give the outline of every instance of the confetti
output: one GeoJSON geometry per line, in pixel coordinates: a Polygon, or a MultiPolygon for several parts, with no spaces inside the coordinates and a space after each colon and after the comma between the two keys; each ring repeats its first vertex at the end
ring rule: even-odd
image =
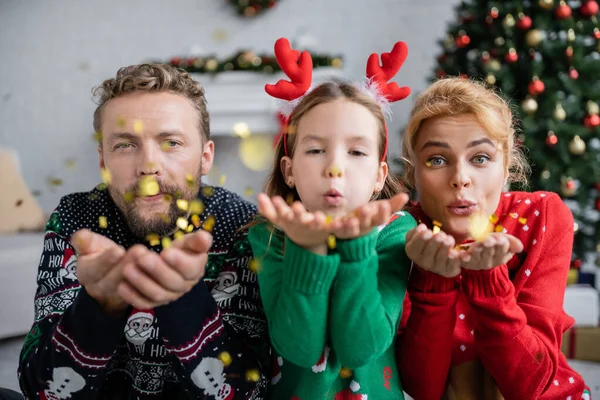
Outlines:
{"type": "Polygon", "coordinates": [[[142,133],[143,128],[143,124],[141,120],[135,120],[133,124],[133,131],[138,134],[142,133]]]}
{"type": "Polygon", "coordinates": [[[527,222],[527,218],[522,217],[518,219],[518,221],[520,224],[525,225],[527,222]]]}
{"type": "Polygon", "coordinates": [[[103,138],[102,134],[99,130],[92,135],[94,140],[100,144],[102,142],[102,138],[103,138]]]}
{"type": "Polygon", "coordinates": [[[106,183],[101,183],[96,186],[96,188],[97,190],[102,191],[106,190],[108,186],[106,183]]]}
{"type": "Polygon", "coordinates": [[[127,203],[131,203],[134,199],[134,193],[131,191],[127,191],[124,195],[124,201],[127,203]]]}
{"type": "Polygon", "coordinates": [[[330,176],[337,177],[341,177],[341,170],[338,165],[334,165],[332,166],[331,167],[329,171],[330,175],[330,176]]]}
{"type": "Polygon", "coordinates": [[[166,249],[172,246],[172,242],[170,238],[167,237],[163,237],[161,241],[161,242],[163,249],[166,249]]]}
{"type": "Polygon", "coordinates": [[[243,122],[239,122],[234,124],[233,129],[233,134],[240,137],[241,138],[245,138],[249,137],[251,133],[249,128],[247,124],[243,122]]]}
{"type": "Polygon", "coordinates": [[[494,229],[495,232],[502,232],[504,228],[502,225],[497,225],[494,229]]]}
{"type": "Polygon", "coordinates": [[[126,120],[124,118],[120,117],[119,117],[116,122],[117,126],[121,128],[124,128],[126,125],[126,120]]]}
{"type": "Polygon", "coordinates": [[[159,235],[155,234],[150,234],[146,236],[146,240],[149,242],[150,246],[156,246],[160,244],[160,239],[159,235]]]}
{"type": "Polygon", "coordinates": [[[432,165],[433,164],[429,161],[426,161],[425,164],[427,167],[431,167],[432,165]]]}
{"type": "Polygon", "coordinates": [[[165,152],[170,150],[171,149],[170,142],[168,141],[166,142],[162,142],[160,146],[161,150],[165,152]]]}
{"type": "Polygon", "coordinates": [[[211,36],[213,40],[213,41],[217,42],[217,43],[226,41],[228,37],[228,33],[226,30],[222,29],[216,29],[212,32],[211,36]]]}
{"type": "Polygon", "coordinates": [[[198,215],[192,215],[191,219],[192,221],[193,226],[195,226],[197,228],[201,227],[200,226],[200,219],[198,215]]]}
{"type": "Polygon", "coordinates": [[[100,216],[99,219],[99,227],[103,229],[107,228],[108,223],[107,222],[107,218],[104,216],[100,216]]]}
{"type": "Polygon", "coordinates": [[[112,180],[112,176],[110,172],[107,168],[102,168],[101,171],[101,175],[104,182],[105,183],[108,185],[110,185],[112,180]]]}
{"type": "Polygon", "coordinates": [[[291,205],[294,201],[294,194],[292,193],[288,193],[285,200],[288,205],[291,205]]]}
{"type": "Polygon", "coordinates": [[[188,186],[193,187],[195,186],[196,182],[193,175],[191,173],[187,173],[186,176],[186,181],[188,185],[188,186]]]}
{"type": "Polygon", "coordinates": [[[515,218],[515,220],[518,216],[518,214],[516,213],[510,213],[509,215],[513,218],[515,218]]]}
{"type": "Polygon", "coordinates": [[[18,199],[15,204],[16,207],[20,207],[23,203],[23,200],[22,199],[18,199]]]}
{"type": "Polygon", "coordinates": [[[183,237],[185,234],[184,232],[177,230],[174,234],[174,239],[177,240],[183,237]]]}
{"type": "Polygon", "coordinates": [[[436,234],[440,232],[441,231],[442,223],[441,223],[438,221],[435,220],[431,223],[433,223],[433,230],[432,228],[433,234],[436,234]]]}
{"type": "Polygon", "coordinates": [[[163,198],[165,202],[170,203],[172,200],[172,196],[169,194],[165,194],[163,198]]]}
{"type": "Polygon", "coordinates": [[[492,224],[496,224],[498,222],[499,218],[496,214],[492,214],[489,219],[492,224]]]}
{"type": "Polygon", "coordinates": [[[67,159],[65,162],[65,164],[68,169],[72,169],[76,167],[76,161],[73,159],[67,159]]]}
{"type": "Polygon", "coordinates": [[[258,382],[260,378],[260,375],[257,369],[253,369],[246,371],[246,381],[251,382],[258,382]]]}
{"type": "Polygon", "coordinates": [[[353,374],[352,370],[348,369],[349,368],[342,367],[340,371],[339,375],[342,379],[346,379],[350,378],[353,374]]]}
{"type": "Polygon", "coordinates": [[[256,259],[251,259],[250,261],[249,259],[248,266],[249,270],[254,273],[257,274],[260,272],[261,268],[260,262],[256,259]]]}
{"type": "Polygon", "coordinates": [[[177,199],[176,202],[178,208],[184,211],[188,211],[189,205],[188,201],[183,199],[177,199]]]}
{"type": "Polygon", "coordinates": [[[152,170],[156,167],[156,164],[152,162],[148,162],[147,165],[147,169],[152,170]]]}
{"type": "Polygon", "coordinates": [[[166,213],[160,213],[159,215],[162,220],[166,223],[170,223],[171,221],[171,217],[166,213]]]}
{"type": "Polygon", "coordinates": [[[202,192],[205,197],[211,197],[214,193],[214,188],[210,186],[205,186],[202,188],[202,192]]]}
{"type": "Polygon", "coordinates": [[[194,229],[194,225],[190,224],[189,224],[185,230],[186,233],[191,233],[193,230],[194,229]]]}
{"type": "Polygon", "coordinates": [[[469,218],[469,226],[468,228],[472,238],[476,241],[483,240],[492,230],[492,226],[490,223],[490,217],[482,213],[473,213],[469,218]]]}
{"type": "Polygon", "coordinates": [[[179,218],[178,218],[176,223],[178,227],[182,230],[184,230],[187,228],[188,224],[188,222],[186,218],[181,217],[179,218]]]}
{"type": "Polygon", "coordinates": [[[139,191],[142,196],[154,196],[158,194],[160,189],[159,190],[159,185],[155,177],[151,175],[147,175],[142,178],[139,183],[139,191]]]}
{"type": "Polygon", "coordinates": [[[232,360],[231,356],[228,352],[224,351],[225,352],[222,352],[218,355],[218,359],[223,363],[225,367],[227,367],[231,364],[232,360]]]}
{"type": "Polygon", "coordinates": [[[98,195],[94,193],[93,193],[88,196],[88,198],[89,200],[94,201],[98,199],[98,195]]]}
{"type": "Polygon", "coordinates": [[[249,187],[245,189],[244,194],[249,197],[253,195],[254,193],[254,189],[249,187]]]}
{"type": "Polygon", "coordinates": [[[48,177],[48,184],[52,186],[58,186],[62,185],[63,182],[62,179],[58,178],[54,178],[50,177],[49,179],[48,177]]]}
{"type": "Polygon", "coordinates": [[[327,215],[325,219],[325,224],[329,224],[333,221],[333,217],[331,215],[327,215]]]}
{"type": "Polygon", "coordinates": [[[241,140],[239,146],[239,155],[242,162],[246,168],[255,171],[264,171],[270,168],[274,155],[274,149],[271,138],[264,135],[252,135],[241,140]]]}
{"type": "Polygon", "coordinates": [[[190,202],[189,206],[189,210],[191,214],[195,214],[198,215],[202,214],[204,210],[204,206],[202,201],[198,199],[195,199],[190,202]]]}
{"type": "Polygon", "coordinates": [[[221,175],[219,179],[218,185],[221,186],[223,186],[225,184],[226,180],[226,175],[221,175]]]}
{"type": "Polygon", "coordinates": [[[289,135],[292,135],[296,133],[296,125],[288,125],[286,129],[286,133],[289,135]]]}
{"type": "Polygon", "coordinates": [[[216,218],[212,215],[211,215],[207,217],[203,224],[202,229],[207,230],[205,231],[211,232],[215,224],[216,220],[216,218]]]}
{"type": "Polygon", "coordinates": [[[328,247],[331,249],[335,249],[336,247],[336,239],[335,235],[330,235],[327,240],[328,247]]]}

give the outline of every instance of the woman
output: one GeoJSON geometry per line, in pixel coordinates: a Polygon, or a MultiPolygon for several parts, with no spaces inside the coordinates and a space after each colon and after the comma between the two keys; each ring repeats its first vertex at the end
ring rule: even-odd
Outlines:
{"type": "Polygon", "coordinates": [[[560,350],[562,334],[574,323],[562,307],[571,255],[574,222],[571,212],[557,195],[549,192],[501,192],[507,181],[525,182],[527,165],[522,154],[515,145],[513,118],[508,104],[498,95],[481,84],[461,78],[450,78],[436,82],[418,97],[403,138],[403,156],[406,163],[406,178],[418,194],[420,201],[411,211],[419,225],[407,234],[406,250],[414,265],[409,282],[410,307],[405,307],[404,324],[399,340],[397,357],[405,390],[417,400],[446,398],[467,399],[588,399],[589,395],[582,378],[570,368],[560,350]]]}

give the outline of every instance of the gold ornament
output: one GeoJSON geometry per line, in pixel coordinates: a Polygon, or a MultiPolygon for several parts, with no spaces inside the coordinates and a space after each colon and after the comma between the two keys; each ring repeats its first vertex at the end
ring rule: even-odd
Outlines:
{"type": "Polygon", "coordinates": [[[576,37],[575,33],[573,29],[569,29],[567,32],[567,40],[571,42],[574,41],[575,41],[576,37]]]}
{"type": "Polygon", "coordinates": [[[565,120],[567,115],[566,112],[560,103],[558,104],[557,104],[553,112],[553,117],[558,121],[563,121],[565,120]]]}
{"type": "Polygon", "coordinates": [[[510,28],[514,27],[515,23],[515,19],[514,18],[511,14],[507,14],[503,22],[503,26],[506,28],[510,28]]]}
{"type": "Polygon", "coordinates": [[[501,64],[497,59],[493,59],[489,61],[488,65],[488,69],[493,72],[495,72],[499,71],[501,67],[501,64]]]}
{"type": "Polygon", "coordinates": [[[551,174],[550,175],[550,171],[546,169],[544,169],[541,174],[541,178],[544,180],[545,180],[549,179],[551,174]]]}
{"type": "Polygon", "coordinates": [[[540,30],[536,29],[532,29],[526,34],[525,39],[528,46],[532,47],[536,47],[540,44],[543,39],[543,34],[540,30]]]}
{"type": "Polygon", "coordinates": [[[539,0],[539,6],[547,10],[548,10],[552,9],[554,5],[554,1],[552,0],[539,0]]]}
{"type": "Polygon", "coordinates": [[[205,65],[207,71],[208,71],[212,72],[216,70],[218,66],[218,61],[215,59],[211,59],[207,61],[205,65]]]}
{"type": "Polygon", "coordinates": [[[590,115],[596,115],[600,113],[600,108],[598,104],[591,100],[587,102],[587,110],[590,115]]]}
{"type": "Polygon", "coordinates": [[[580,138],[581,137],[577,135],[570,141],[569,146],[569,150],[572,154],[577,155],[581,155],[585,153],[586,147],[586,143],[580,138]]]}
{"type": "Polygon", "coordinates": [[[486,77],[485,79],[488,84],[493,85],[496,83],[496,78],[494,74],[490,72],[486,77]]]}
{"type": "Polygon", "coordinates": [[[505,39],[502,37],[497,37],[494,42],[496,45],[496,46],[500,47],[504,45],[505,43],[505,39]]]}
{"type": "Polygon", "coordinates": [[[523,110],[528,114],[533,114],[537,111],[538,107],[537,101],[529,96],[523,101],[522,106],[523,110]]]}

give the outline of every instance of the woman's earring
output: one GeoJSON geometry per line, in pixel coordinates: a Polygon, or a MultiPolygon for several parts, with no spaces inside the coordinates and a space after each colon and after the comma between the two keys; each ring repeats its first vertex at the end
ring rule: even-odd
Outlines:
{"type": "Polygon", "coordinates": [[[289,179],[287,183],[290,188],[293,188],[294,187],[294,183],[292,179],[289,179]]]}

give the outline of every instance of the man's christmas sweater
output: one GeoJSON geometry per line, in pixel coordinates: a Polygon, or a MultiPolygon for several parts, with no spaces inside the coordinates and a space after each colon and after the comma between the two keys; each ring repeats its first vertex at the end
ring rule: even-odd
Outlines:
{"type": "Polygon", "coordinates": [[[416,225],[409,213],[399,212],[385,225],[365,236],[350,240],[337,240],[336,248],[327,255],[317,255],[297,246],[280,232],[263,223],[250,228],[249,237],[254,254],[261,267],[258,278],[273,348],[270,398],[284,400],[403,399],[403,391],[394,357],[394,341],[405,295],[410,262],[405,253],[406,232],[416,225]]]}
{"type": "Polygon", "coordinates": [[[48,221],[37,278],[38,285],[35,300],[35,320],[21,353],[18,373],[21,388],[28,399],[220,399],[262,399],[266,390],[265,366],[268,367],[267,329],[260,299],[256,275],[247,268],[252,255],[246,232],[238,230],[256,214],[255,207],[238,196],[221,188],[206,187],[200,192],[205,211],[200,216],[201,222],[214,218],[213,241],[204,278],[189,292],[176,301],[152,310],[130,310],[123,318],[114,318],[103,314],[98,305],[78,283],[76,272],[77,255],[69,240],[76,231],[86,228],[103,235],[126,248],[140,242],[158,253],[161,246],[151,246],[133,235],[107,191],[94,190],[88,193],[76,193],[64,197],[48,221]],[[99,226],[99,217],[106,217],[108,224],[104,229],[99,226]]]}

